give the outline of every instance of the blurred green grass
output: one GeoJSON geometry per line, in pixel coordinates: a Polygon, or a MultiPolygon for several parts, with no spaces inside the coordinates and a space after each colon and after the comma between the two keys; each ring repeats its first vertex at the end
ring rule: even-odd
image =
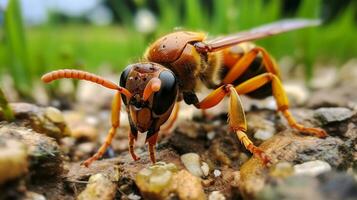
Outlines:
{"type": "MultiPolygon", "coordinates": [[[[15,81],[15,86],[23,96],[28,96],[34,81],[38,81],[42,74],[51,70],[63,68],[79,68],[94,72],[104,65],[108,66],[119,75],[121,70],[129,63],[139,61],[149,43],[159,36],[172,31],[177,27],[188,29],[208,32],[209,36],[220,35],[244,30],[283,18],[282,7],[282,0],[272,0],[268,1],[258,0],[254,1],[248,0],[226,0],[212,1],[212,8],[200,1],[183,0],[175,1],[156,0],[158,7],[158,21],[159,25],[154,33],[145,35],[136,31],[133,22],[135,13],[131,12],[120,1],[114,1],[113,9],[123,20],[122,25],[115,24],[108,26],[95,26],[78,22],[58,23],[55,16],[45,25],[23,29],[22,23],[17,0],[9,0],[10,2],[5,14],[5,24],[4,29],[0,29],[0,58],[1,74],[9,72],[15,81]]],[[[305,79],[310,80],[313,76],[315,63],[332,63],[340,64],[356,56],[357,51],[356,28],[356,3],[352,1],[347,9],[331,22],[318,27],[295,31],[257,41],[261,45],[267,49],[277,59],[286,56],[290,56],[305,66],[305,79]]],[[[321,15],[321,7],[324,2],[320,0],[303,0],[297,11],[290,17],[317,18],[321,15]]],[[[148,6],[146,0],[137,4],[138,9],[148,6]]]]}
{"type": "Polygon", "coordinates": [[[104,26],[99,27],[80,24],[66,24],[66,25],[51,28],[47,27],[39,27],[26,30],[30,38],[28,41],[29,50],[32,63],[41,62],[37,66],[37,72],[41,73],[61,67],[76,67],[95,72],[97,68],[105,64],[111,66],[113,70],[118,72],[129,63],[138,60],[139,56],[132,55],[141,55],[144,51],[146,46],[144,37],[130,29],[125,29],[115,26],[104,26]]]}

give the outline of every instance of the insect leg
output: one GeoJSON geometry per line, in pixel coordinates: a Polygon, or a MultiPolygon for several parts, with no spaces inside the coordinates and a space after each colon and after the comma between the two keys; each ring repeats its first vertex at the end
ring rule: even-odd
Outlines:
{"type": "Polygon", "coordinates": [[[254,145],[252,141],[250,140],[246,134],[247,129],[247,125],[243,108],[241,101],[237,92],[233,87],[230,87],[230,95],[229,116],[229,122],[230,126],[236,134],[238,138],[245,147],[247,149],[255,156],[261,159],[261,161],[265,164],[269,164],[267,163],[271,162],[269,157],[264,153],[264,151],[254,145]]]}
{"type": "Polygon", "coordinates": [[[317,136],[318,137],[326,137],[327,133],[323,130],[319,128],[315,128],[305,127],[297,122],[293,117],[288,109],[289,109],[289,104],[287,96],[284,90],[281,82],[279,78],[275,75],[271,73],[263,73],[246,81],[235,87],[236,91],[240,94],[245,94],[251,92],[268,83],[271,82],[272,84],[273,95],[277,103],[278,111],[281,111],[291,127],[296,129],[302,132],[317,136]]]}
{"type": "Polygon", "coordinates": [[[136,139],[134,135],[133,136],[132,131],[130,131],[128,135],[129,141],[129,152],[131,155],[134,161],[136,161],[140,159],[135,153],[134,148],[134,143],[136,139]]]}
{"type": "Polygon", "coordinates": [[[116,92],[112,102],[112,107],[111,122],[112,126],[106,138],[104,143],[102,145],[98,150],[96,154],[95,154],[91,157],[81,164],[87,167],[93,162],[96,160],[97,160],[102,157],[106,150],[110,145],[114,136],[115,136],[116,130],[119,127],[120,123],[120,118],[121,98],[121,94],[118,90],[118,92],[116,92]]]}
{"type": "Polygon", "coordinates": [[[262,53],[263,59],[264,66],[268,72],[272,73],[280,77],[280,73],[278,68],[275,62],[264,48],[260,47],[254,47],[241,57],[238,61],[227,74],[224,78],[222,82],[224,83],[222,84],[228,84],[232,83],[245,72],[252,63],[258,54],[258,53],[262,53]]]}
{"type": "Polygon", "coordinates": [[[160,130],[160,131],[165,134],[164,135],[168,134],[168,133],[175,123],[176,122],[179,111],[180,103],[178,102],[176,102],[175,107],[174,105],[173,111],[171,115],[165,124],[165,127],[162,127],[160,130]]]}
{"type": "Polygon", "coordinates": [[[256,147],[246,134],[247,126],[246,120],[243,108],[241,101],[237,92],[232,85],[228,84],[229,85],[224,85],[218,88],[210,94],[204,99],[196,105],[197,108],[206,109],[214,106],[218,104],[226,95],[230,95],[229,112],[228,110],[229,121],[229,125],[236,134],[238,138],[245,147],[248,150],[255,156],[259,158],[265,164],[269,163],[270,161],[269,157],[263,152],[260,148],[256,147]]]}
{"type": "Polygon", "coordinates": [[[147,139],[148,144],[149,152],[150,159],[153,164],[155,164],[156,160],[155,155],[155,147],[157,140],[158,136],[158,132],[155,133],[147,139]]]}

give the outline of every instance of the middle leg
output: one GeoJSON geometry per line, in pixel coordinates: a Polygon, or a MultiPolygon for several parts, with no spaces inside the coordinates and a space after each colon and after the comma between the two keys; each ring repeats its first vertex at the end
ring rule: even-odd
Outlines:
{"type": "Polygon", "coordinates": [[[200,109],[207,109],[212,107],[218,104],[226,95],[230,95],[229,109],[228,113],[229,121],[229,125],[231,129],[235,132],[238,138],[245,147],[248,150],[255,156],[259,158],[265,165],[271,162],[269,157],[264,153],[264,151],[254,145],[252,141],[248,137],[246,134],[247,129],[247,125],[245,116],[242,104],[238,94],[234,87],[228,83],[228,85],[224,85],[220,87],[215,90],[199,103],[195,104],[196,107],[200,109]]]}

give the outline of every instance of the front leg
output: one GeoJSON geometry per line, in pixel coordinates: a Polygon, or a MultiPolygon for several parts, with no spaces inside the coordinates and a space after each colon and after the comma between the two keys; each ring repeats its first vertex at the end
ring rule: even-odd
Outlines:
{"type": "Polygon", "coordinates": [[[99,149],[96,154],[95,154],[91,157],[83,162],[81,165],[83,165],[86,167],[87,167],[93,162],[96,160],[97,160],[102,157],[106,150],[110,145],[115,135],[116,131],[116,130],[119,126],[120,122],[120,118],[121,100],[121,96],[120,92],[116,92],[112,102],[112,107],[111,120],[112,126],[105,140],[105,141],[99,149]]]}
{"type": "Polygon", "coordinates": [[[129,152],[131,155],[134,161],[136,161],[140,159],[135,153],[134,148],[134,143],[137,137],[137,130],[136,130],[132,128],[131,129],[128,135],[129,143],[129,152]]]}
{"type": "Polygon", "coordinates": [[[150,159],[153,165],[154,164],[156,163],[155,150],[155,146],[157,142],[158,135],[158,131],[154,132],[153,134],[149,133],[148,132],[148,137],[150,138],[147,138],[149,153],[150,159]]]}

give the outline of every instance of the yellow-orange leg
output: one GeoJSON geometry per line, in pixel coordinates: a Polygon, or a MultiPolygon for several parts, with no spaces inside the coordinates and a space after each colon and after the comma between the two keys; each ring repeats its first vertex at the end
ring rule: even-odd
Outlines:
{"type": "Polygon", "coordinates": [[[157,163],[156,162],[155,153],[155,146],[157,141],[158,135],[158,133],[155,133],[155,134],[151,136],[151,137],[147,139],[149,152],[150,159],[153,164],[157,163]]]}
{"type": "Polygon", "coordinates": [[[245,115],[241,101],[237,92],[232,85],[228,84],[229,85],[224,85],[218,88],[207,96],[207,97],[197,104],[196,103],[196,107],[202,109],[206,109],[214,106],[218,104],[226,95],[230,95],[229,110],[228,114],[229,116],[229,125],[236,134],[238,138],[245,147],[248,150],[255,156],[259,158],[265,164],[269,163],[270,161],[269,157],[259,148],[255,146],[245,133],[247,129],[247,125],[245,115]]]}
{"type": "Polygon", "coordinates": [[[280,73],[274,60],[273,60],[265,49],[260,47],[255,47],[252,49],[247,53],[243,55],[227,74],[224,78],[222,82],[224,84],[230,84],[232,83],[244,73],[252,63],[259,53],[261,53],[263,57],[263,60],[264,66],[268,72],[272,73],[280,77],[280,73]]]}
{"type": "Polygon", "coordinates": [[[87,167],[93,162],[96,160],[97,160],[102,157],[106,150],[110,145],[114,136],[115,136],[116,130],[119,127],[120,123],[120,115],[121,101],[121,97],[120,92],[116,92],[112,102],[112,106],[111,121],[112,126],[105,140],[105,141],[99,149],[96,154],[95,154],[81,164],[87,167]]]}
{"type": "Polygon", "coordinates": [[[176,121],[178,116],[180,105],[179,101],[178,103],[177,101],[173,109],[173,111],[171,115],[165,124],[165,126],[160,129],[160,132],[164,134],[165,135],[167,135],[169,132],[171,128],[172,128],[176,121]]]}
{"type": "Polygon", "coordinates": [[[135,153],[134,148],[134,144],[135,138],[130,131],[128,136],[129,142],[129,152],[131,155],[134,161],[140,160],[140,159],[135,153]]]}
{"type": "Polygon", "coordinates": [[[268,83],[271,82],[272,84],[273,95],[277,103],[278,111],[281,111],[284,116],[287,120],[290,126],[302,132],[317,136],[318,137],[326,137],[327,133],[323,130],[318,128],[309,128],[297,123],[291,114],[288,109],[289,108],[289,104],[287,96],[284,90],[281,82],[279,78],[275,75],[271,73],[265,73],[260,75],[259,75],[250,79],[235,87],[235,88],[239,94],[245,94],[251,92],[268,83]]]}

